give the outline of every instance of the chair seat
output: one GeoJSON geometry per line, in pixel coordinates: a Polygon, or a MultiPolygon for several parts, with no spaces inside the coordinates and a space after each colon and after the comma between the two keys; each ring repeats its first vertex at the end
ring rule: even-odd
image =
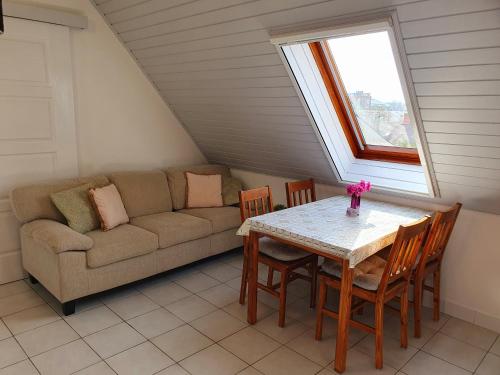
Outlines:
{"type": "Polygon", "coordinates": [[[259,244],[259,251],[269,257],[279,260],[287,262],[294,261],[304,258],[311,254],[296,248],[279,242],[266,237],[260,239],[259,244]]]}
{"type": "MultiPolygon", "coordinates": [[[[357,286],[367,290],[377,290],[385,268],[386,260],[376,255],[373,255],[360,263],[354,268],[353,283],[357,286]]],[[[326,260],[321,267],[324,272],[341,279],[342,271],[341,265],[337,262],[326,260]]]]}

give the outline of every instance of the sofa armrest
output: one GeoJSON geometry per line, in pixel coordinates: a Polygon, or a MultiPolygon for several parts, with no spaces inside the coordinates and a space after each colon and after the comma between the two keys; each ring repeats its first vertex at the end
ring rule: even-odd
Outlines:
{"type": "Polygon", "coordinates": [[[67,251],[85,251],[91,249],[93,246],[93,240],[89,237],[83,234],[78,233],[66,225],[60,223],[52,220],[39,219],[23,225],[21,231],[23,235],[30,236],[34,240],[57,254],[67,251]]]}

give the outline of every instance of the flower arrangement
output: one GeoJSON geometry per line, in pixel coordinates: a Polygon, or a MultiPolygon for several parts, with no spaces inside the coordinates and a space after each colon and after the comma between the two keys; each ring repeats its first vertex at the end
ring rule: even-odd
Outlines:
{"type": "Polygon", "coordinates": [[[362,194],[371,190],[371,182],[362,180],[356,184],[351,184],[347,185],[347,192],[351,197],[351,204],[348,208],[346,214],[349,216],[359,216],[359,210],[361,199],[362,194]]]}

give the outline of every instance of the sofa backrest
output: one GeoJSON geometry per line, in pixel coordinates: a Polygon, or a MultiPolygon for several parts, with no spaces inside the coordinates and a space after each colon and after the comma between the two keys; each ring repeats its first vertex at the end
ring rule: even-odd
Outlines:
{"type": "Polygon", "coordinates": [[[159,213],[163,212],[172,211],[172,202],[167,179],[163,171],[158,170],[156,171],[141,171],[112,173],[109,177],[111,182],[115,184],[120,194],[126,210],[129,217],[133,218],[139,216],[159,213]]]}
{"type": "Polygon", "coordinates": [[[202,165],[189,166],[177,167],[172,167],[165,170],[167,176],[171,194],[173,207],[176,210],[185,209],[186,193],[186,185],[185,172],[187,171],[198,174],[220,174],[224,177],[231,177],[230,170],[227,166],[212,164],[206,164],[202,165]]]}
{"type": "Polygon", "coordinates": [[[63,216],[51,201],[50,194],[72,188],[85,183],[92,183],[97,187],[101,187],[110,183],[106,176],[99,175],[90,177],[77,178],[58,180],[51,182],[34,184],[13,189],[10,194],[12,209],[17,219],[22,223],[26,223],[38,219],[49,219],[58,221],[64,223],[65,219],[63,216]]]}

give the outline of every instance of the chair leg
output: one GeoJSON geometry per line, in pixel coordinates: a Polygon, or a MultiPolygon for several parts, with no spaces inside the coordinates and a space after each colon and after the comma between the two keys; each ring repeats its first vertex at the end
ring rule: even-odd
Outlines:
{"type": "Polygon", "coordinates": [[[282,272],[281,273],[280,283],[279,302],[279,319],[278,326],[280,327],[284,327],[285,321],[286,305],[287,289],[288,275],[288,271],[284,271],[282,272]]]}
{"type": "Polygon", "coordinates": [[[311,264],[311,277],[310,308],[314,308],[316,304],[316,300],[317,280],[318,260],[317,257],[315,257],[311,264]]]}
{"type": "Polygon", "coordinates": [[[414,318],[414,335],[417,339],[421,337],[421,330],[422,308],[423,286],[423,280],[419,279],[415,279],[414,286],[413,296],[414,318]]]}
{"type": "Polygon", "coordinates": [[[321,340],[322,336],[323,320],[323,310],[326,303],[327,295],[327,288],[326,284],[323,279],[320,278],[319,293],[319,299],[317,308],[316,327],[315,339],[317,340],[321,340]]]}
{"type": "Polygon", "coordinates": [[[438,321],[440,317],[440,270],[439,268],[434,272],[433,277],[433,319],[434,321],[438,321]]]}
{"type": "Polygon", "coordinates": [[[248,253],[246,245],[244,248],[244,254],[243,267],[241,281],[240,292],[239,303],[243,305],[245,302],[247,285],[248,273],[248,253]]]}
{"type": "Polygon", "coordinates": [[[384,304],[383,300],[377,300],[375,307],[375,367],[380,370],[383,366],[383,329],[384,331],[383,325],[384,319],[383,314],[384,304]]]}
{"type": "Polygon", "coordinates": [[[267,287],[272,288],[273,284],[274,273],[274,269],[272,267],[268,266],[268,272],[267,283],[267,287]]]}
{"type": "Polygon", "coordinates": [[[402,348],[407,348],[408,344],[408,285],[403,291],[401,295],[400,306],[400,343],[402,348]]]}

